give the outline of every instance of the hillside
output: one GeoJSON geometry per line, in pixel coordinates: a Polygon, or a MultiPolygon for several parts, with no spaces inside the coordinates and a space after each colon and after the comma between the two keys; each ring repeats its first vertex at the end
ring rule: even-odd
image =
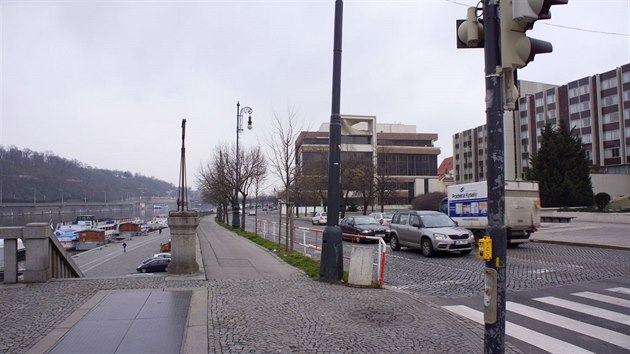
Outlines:
{"type": "Polygon", "coordinates": [[[20,150],[15,147],[4,148],[0,145],[0,202],[6,203],[19,202],[55,202],[82,201],[95,202],[128,200],[140,197],[175,197],[177,193],[177,187],[167,182],[127,171],[122,171],[93,168],[76,160],[69,160],[50,153],[40,153],[28,150],[20,150]]]}

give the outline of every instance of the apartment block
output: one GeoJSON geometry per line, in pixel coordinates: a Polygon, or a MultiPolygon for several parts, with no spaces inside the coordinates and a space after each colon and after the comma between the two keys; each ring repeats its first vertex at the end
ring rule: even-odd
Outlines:
{"type": "MultiPolygon", "coordinates": [[[[517,112],[506,112],[506,132],[505,136],[506,154],[506,174],[513,172],[513,178],[523,178],[528,168],[531,156],[535,155],[540,147],[541,137],[541,130],[547,122],[556,125],[561,120],[568,121],[575,134],[581,138],[591,167],[594,186],[601,175],[607,175],[623,188],[624,181],[630,181],[630,103],[630,63],[612,70],[579,79],[560,86],[519,81],[520,95],[517,112]]],[[[458,183],[486,180],[487,152],[486,125],[482,125],[453,135],[455,178],[458,183]]]]}

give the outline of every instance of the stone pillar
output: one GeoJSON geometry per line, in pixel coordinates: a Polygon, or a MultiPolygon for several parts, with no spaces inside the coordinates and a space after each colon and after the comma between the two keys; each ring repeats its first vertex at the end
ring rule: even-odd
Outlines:
{"type": "Polygon", "coordinates": [[[168,267],[168,274],[192,274],[199,272],[199,267],[196,258],[196,231],[199,224],[199,219],[197,211],[170,211],[168,219],[168,225],[170,229],[171,237],[171,261],[168,267]]]}
{"type": "Polygon", "coordinates": [[[26,251],[24,282],[46,282],[51,276],[50,266],[49,243],[49,237],[52,232],[50,225],[43,223],[29,223],[23,230],[23,235],[26,251]]]}
{"type": "Polygon", "coordinates": [[[17,263],[17,255],[18,239],[22,237],[22,227],[4,227],[1,231],[2,235],[1,235],[4,240],[4,283],[16,283],[17,281],[18,268],[17,263]]]}

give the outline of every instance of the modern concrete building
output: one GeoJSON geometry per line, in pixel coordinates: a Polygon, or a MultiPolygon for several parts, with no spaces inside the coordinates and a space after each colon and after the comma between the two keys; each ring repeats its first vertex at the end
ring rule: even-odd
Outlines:
{"type": "MultiPolygon", "coordinates": [[[[341,146],[342,176],[344,172],[344,167],[353,166],[371,166],[375,180],[380,176],[385,179],[391,192],[387,198],[386,205],[408,205],[417,195],[439,190],[437,171],[437,157],[440,153],[440,148],[433,146],[439,136],[429,133],[417,133],[415,125],[389,124],[377,124],[376,116],[341,115],[341,146]]],[[[309,188],[326,189],[327,184],[323,184],[321,178],[327,175],[329,123],[323,123],[317,131],[304,131],[299,134],[296,143],[296,162],[305,177],[313,180],[309,188]],[[315,177],[320,177],[319,187],[315,187],[315,177]]]]}
{"type": "MultiPolygon", "coordinates": [[[[608,192],[611,196],[630,194],[630,63],[613,70],[576,80],[560,86],[520,81],[519,86],[521,94],[517,112],[506,114],[505,124],[506,136],[506,178],[523,178],[529,166],[530,157],[536,154],[540,146],[542,129],[547,121],[554,125],[560,120],[568,121],[576,135],[580,136],[592,169],[591,175],[595,192],[608,192]]],[[[487,150],[486,125],[482,125],[453,135],[453,143],[455,175],[457,183],[464,183],[485,180],[487,150]]]]}

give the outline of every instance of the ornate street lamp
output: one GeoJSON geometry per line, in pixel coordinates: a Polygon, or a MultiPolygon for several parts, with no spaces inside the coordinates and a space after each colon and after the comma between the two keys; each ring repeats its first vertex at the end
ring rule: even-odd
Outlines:
{"type": "Polygon", "coordinates": [[[240,178],[239,174],[240,170],[239,149],[239,136],[241,131],[243,131],[242,124],[242,119],[244,113],[248,114],[248,123],[247,128],[251,130],[252,128],[252,122],[251,115],[253,111],[250,107],[246,107],[240,108],[240,102],[237,101],[237,119],[236,142],[236,178],[234,192],[234,196],[232,204],[233,213],[232,224],[232,228],[240,228],[240,217],[239,213],[240,207],[238,199],[238,192],[240,185],[240,178]]]}

